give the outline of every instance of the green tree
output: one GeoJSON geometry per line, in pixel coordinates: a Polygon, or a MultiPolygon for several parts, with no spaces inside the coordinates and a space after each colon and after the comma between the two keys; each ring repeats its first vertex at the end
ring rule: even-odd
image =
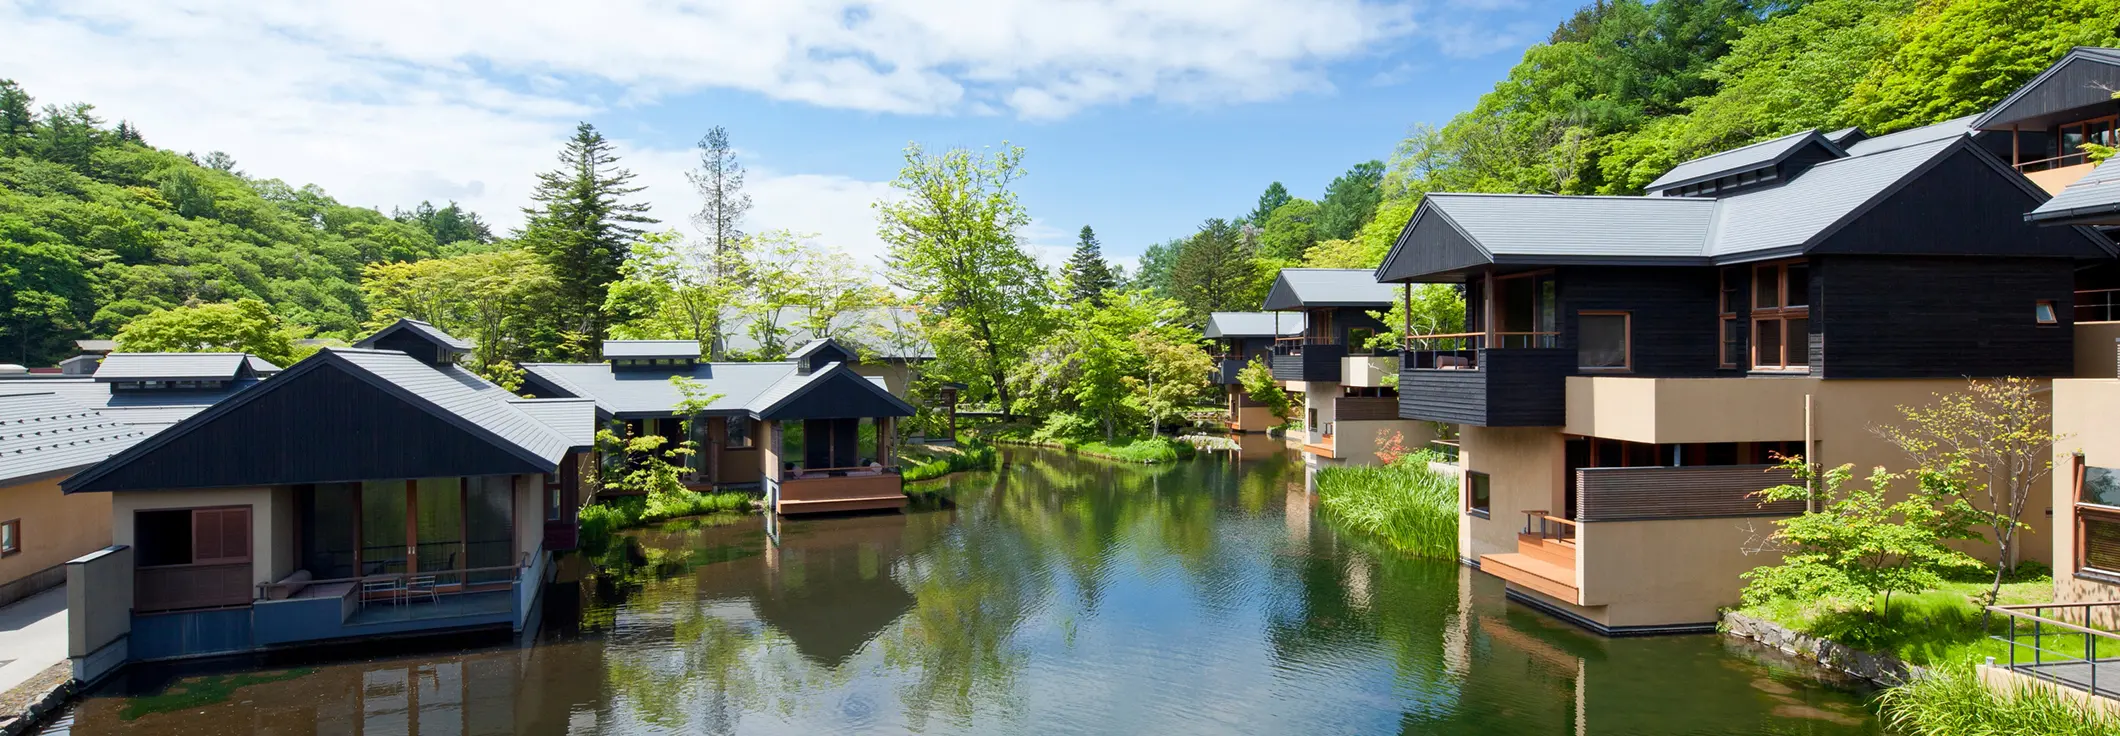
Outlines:
{"type": "Polygon", "coordinates": [[[1381,348],[1396,347],[1407,334],[1418,335],[1453,334],[1465,332],[1465,302],[1463,293],[1457,284],[1412,284],[1410,298],[1399,298],[1388,311],[1369,311],[1370,316],[1382,322],[1387,330],[1372,337],[1371,346],[1381,348]],[[1405,332],[1410,323],[1411,333],[1405,332]]]}
{"type": "Polygon", "coordinates": [[[989,396],[1004,408],[1012,403],[1006,374],[1010,363],[1042,338],[1044,305],[1051,299],[1045,272],[1019,240],[1018,231],[1030,221],[1011,186],[1021,175],[1022,148],[1008,145],[990,157],[957,147],[935,157],[914,144],[906,149],[905,164],[893,184],[900,197],[877,203],[880,236],[888,245],[887,269],[891,283],[915,294],[935,309],[936,320],[953,323],[933,331],[940,362],[962,374],[974,397],[989,396]]]}
{"type": "Polygon", "coordinates": [[[1190,322],[1203,325],[1210,312],[1253,309],[1262,296],[1258,289],[1258,274],[1252,267],[1253,254],[1245,246],[1242,234],[1235,224],[1220,218],[1211,218],[1202,224],[1201,229],[1181,247],[1172,266],[1172,296],[1185,306],[1190,322]]]}
{"type": "Polygon", "coordinates": [[[1336,240],[1350,238],[1371,218],[1382,199],[1382,187],[1385,168],[1382,161],[1372,160],[1356,165],[1331,183],[1319,205],[1313,226],[1316,240],[1336,240]]]}
{"type": "MultiPolygon", "coordinates": [[[[703,247],[691,258],[696,262],[691,270],[704,270],[701,279],[724,284],[723,288],[741,288],[750,276],[744,269],[747,241],[741,225],[752,205],[751,195],[743,191],[746,170],[738,160],[725,128],[714,125],[696,145],[699,163],[697,168],[687,172],[687,178],[701,198],[701,207],[691,218],[704,240],[703,247]]],[[[707,313],[707,331],[719,336],[723,334],[722,309],[707,313]]],[[[721,359],[723,347],[721,342],[708,343],[711,358],[721,359]]]]}
{"type": "Polygon", "coordinates": [[[35,117],[32,111],[33,98],[11,79],[0,79],[0,155],[13,156],[29,152],[34,144],[35,117]]]}
{"type": "Polygon", "coordinates": [[[1262,192],[1255,207],[1244,219],[1251,224],[1263,228],[1274,212],[1291,201],[1292,197],[1283,184],[1275,180],[1262,192]]]}
{"type": "Polygon", "coordinates": [[[713,359],[722,358],[729,335],[725,315],[740,313],[748,295],[744,282],[731,274],[747,273],[755,240],[741,238],[724,248],[715,248],[706,242],[686,240],[673,231],[644,236],[633,248],[633,254],[622,269],[623,279],[611,285],[607,298],[607,312],[631,317],[613,328],[615,333],[632,339],[685,339],[698,341],[713,359]]]}
{"type": "Polygon", "coordinates": [[[1175,294],[1171,278],[1177,255],[1186,241],[1182,237],[1165,242],[1147,246],[1138,260],[1138,266],[1130,283],[1130,289],[1145,290],[1159,296],[1170,297],[1175,294]]]}
{"type": "Polygon", "coordinates": [[[1239,384],[1249,398],[1267,408],[1269,412],[1285,424],[1292,415],[1292,403],[1289,395],[1272,375],[1271,369],[1263,359],[1255,357],[1238,371],[1239,384]]]}
{"type": "Polygon", "coordinates": [[[1765,548],[1783,553],[1781,563],[1745,572],[1744,602],[1752,606],[1779,599],[1809,600],[1841,598],[1878,613],[1882,624],[1889,622],[1891,593],[1922,591],[1943,584],[1946,571],[1980,568],[1982,563],[1944,544],[1946,540],[1978,538],[1969,528],[1976,514],[1945,475],[1920,473],[1914,491],[1896,504],[1887,500],[1895,476],[1880,467],[1873,470],[1867,487],[1848,487],[1852,465],[1843,465],[1814,475],[1821,487],[1814,493],[1808,486],[1815,472],[1800,456],[1785,459],[1783,467],[1793,472],[1797,482],[1766,489],[1755,494],[1763,502],[1802,500],[1814,504],[1817,510],[1774,522],[1777,528],[1766,540],[1765,548]]]}
{"type": "Polygon", "coordinates": [[[440,245],[465,242],[481,245],[493,242],[494,238],[490,228],[477,214],[464,209],[454,201],[450,201],[445,207],[437,208],[427,201],[423,201],[411,210],[394,210],[391,218],[399,222],[416,225],[428,234],[433,243],[440,245]]]}
{"type": "Polygon", "coordinates": [[[471,369],[511,391],[519,388],[520,374],[515,362],[557,357],[557,327],[548,317],[555,309],[554,284],[547,266],[536,255],[517,247],[427,260],[373,263],[365,268],[362,289],[372,312],[367,328],[376,330],[402,317],[425,321],[453,334],[472,339],[471,369]]]}
{"type": "Polygon", "coordinates": [[[1898,48],[1871,68],[1871,72],[1853,91],[1847,101],[1849,118],[1875,134],[1928,124],[1985,110],[2031,79],[2074,46],[2113,46],[2120,43],[2120,0],[1955,0],[1929,3],[1900,25],[1898,48]]]}
{"type": "Polygon", "coordinates": [[[1295,263],[1317,242],[1316,225],[1319,209],[1317,204],[1306,199],[1294,198],[1279,206],[1266,218],[1262,227],[1260,257],[1295,263]]]}
{"type": "Polygon", "coordinates": [[[150,313],[133,321],[116,335],[118,350],[125,352],[240,352],[252,354],[282,366],[290,365],[314,349],[301,349],[294,342],[303,336],[300,329],[288,325],[263,302],[255,299],[243,299],[234,302],[182,307],[150,313]]]}
{"type": "Polygon", "coordinates": [[[1086,225],[1080,231],[1076,248],[1065,270],[1073,299],[1101,303],[1105,293],[1117,287],[1117,280],[1109,265],[1102,256],[1100,244],[1090,226],[1086,225]]]}
{"type": "Polygon", "coordinates": [[[1135,351],[1141,355],[1143,364],[1140,376],[1129,376],[1124,379],[1129,392],[1128,401],[1135,409],[1148,418],[1150,437],[1158,436],[1163,423],[1180,421],[1184,409],[1196,405],[1209,385],[1214,361],[1202,345],[1197,333],[1168,322],[1149,325],[1130,336],[1135,351]]]}
{"type": "Polygon", "coordinates": [[[608,141],[589,123],[581,123],[558,157],[563,167],[540,174],[533,198],[539,206],[525,210],[528,220],[521,239],[525,246],[540,256],[550,269],[561,301],[562,318],[583,358],[597,358],[606,332],[606,304],[609,284],[621,279],[620,268],[629,253],[630,244],[643,233],[637,226],[656,222],[645,215],[649,205],[625,200],[644,188],[631,185],[635,174],[618,166],[619,160],[608,141]]]}

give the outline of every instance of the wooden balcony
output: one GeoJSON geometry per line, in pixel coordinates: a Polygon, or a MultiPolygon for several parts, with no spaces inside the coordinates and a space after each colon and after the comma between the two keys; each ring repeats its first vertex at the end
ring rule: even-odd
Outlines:
{"type": "MultiPolygon", "coordinates": [[[[1399,376],[1399,417],[1488,427],[1561,426],[1566,422],[1566,378],[1576,372],[1577,355],[1575,349],[1551,347],[1478,347],[1486,338],[1480,335],[1444,335],[1414,337],[1402,355],[1399,376]]],[[[1550,344],[1550,332],[1494,336],[1497,344],[1550,344]]]]}
{"type": "Polygon", "coordinates": [[[1235,385],[1239,383],[1238,375],[1248,362],[1243,356],[1221,356],[1216,359],[1216,370],[1214,376],[1214,382],[1219,385],[1235,385]]]}
{"type": "Polygon", "coordinates": [[[1480,556],[1480,569],[1519,587],[1540,593],[1570,604],[1580,604],[1582,596],[1577,586],[1576,568],[1577,564],[1576,522],[1554,517],[1542,510],[1526,511],[1526,525],[1518,536],[1518,552],[1480,556]]]}
{"type": "Polygon", "coordinates": [[[1273,377],[1279,381],[1319,382],[1336,383],[1341,379],[1342,360],[1348,353],[1347,345],[1334,338],[1322,337],[1277,338],[1270,360],[1273,377]]]}
{"type": "Polygon", "coordinates": [[[193,609],[248,605],[252,599],[252,562],[245,560],[240,562],[221,564],[193,564],[137,568],[135,575],[134,610],[142,612],[193,609]]]}
{"type": "MultiPolygon", "coordinates": [[[[802,477],[780,479],[773,510],[780,515],[866,510],[901,509],[906,503],[902,479],[895,470],[879,471],[868,469],[824,469],[802,471],[802,477]]],[[[791,475],[799,471],[785,471],[791,475]]]]}

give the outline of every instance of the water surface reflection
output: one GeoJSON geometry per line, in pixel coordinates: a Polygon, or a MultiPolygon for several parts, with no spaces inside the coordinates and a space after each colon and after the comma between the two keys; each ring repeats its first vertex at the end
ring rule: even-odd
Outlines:
{"type": "Polygon", "coordinates": [[[769,526],[753,516],[648,529],[549,604],[546,632],[535,646],[201,673],[144,674],[86,701],[73,713],[81,733],[937,733],[1877,734],[1859,696],[1821,685],[1795,666],[1711,636],[1605,640],[1504,602],[1499,583],[1449,562],[1400,559],[1341,535],[1314,513],[1300,464],[1283,452],[1247,447],[1241,459],[1217,458],[1170,466],[1124,466],[1033,451],[1007,452],[1001,470],[947,479],[954,505],[895,515],[788,521],[769,526]]]}

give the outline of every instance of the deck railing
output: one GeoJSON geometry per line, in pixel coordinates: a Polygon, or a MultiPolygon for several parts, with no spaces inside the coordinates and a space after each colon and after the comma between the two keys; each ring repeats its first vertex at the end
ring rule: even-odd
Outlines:
{"type": "Polygon", "coordinates": [[[1296,336],[1276,338],[1271,348],[1273,355],[1301,355],[1305,347],[1309,345],[1336,345],[1341,342],[1338,338],[1331,336],[1296,336]]]}
{"type": "Polygon", "coordinates": [[[1542,539],[1573,540],[1576,536],[1577,522],[1575,521],[1553,516],[1546,510],[1528,510],[1524,512],[1525,517],[1524,534],[1535,535],[1542,539]]]}
{"type": "Polygon", "coordinates": [[[428,598],[503,589],[520,577],[530,561],[530,554],[524,553],[515,565],[377,574],[352,577],[276,582],[256,585],[257,599],[278,600],[301,597],[310,588],[325,589],[345,584],[349,589],[340,595],[353,595],[362,603],[415,601],[428,598]]]}
{"type": "Polygon", "coordinates": [[[2074,321],[2079,322],[2112,321],[2120,320],[2120,287],[2110,289],[2098,289],[2078,290],[2074,292],[2074,321]]]}
{"type": "Polygon", "coordinates": [[[1405,337],[1402,355],[1405,367],[1420,369],[1456,369],[1475,370],[1479,368],[1478,359],[1479,351],[1488,348],[1549,348],[1557,346],[1558,332],[1535,331],[1529,332],[1465,333],[1453,333],[1418,335],[1405,337]]]}
{"type": "Polygon", "coordinates": [[[1438,439],[1430,441],[1426,447],[1449,462],[1454,463],[1459,462],[1461,449],[1459,441],[1453,440],[1438,439]]]}
{"type": "Polygon", "coordinates": [[[2013,672],[2103,697],[2120,699],[2120,633],[2092,628],[2088,624],[2098,617],[2120,615],[2120,601],[2056,603],[1988,606],[1986,610],[2008,620],[2007,633],[1990,636],[2008,647],[2006,666],[2013,672]],[[2048,614],[2069,615],[2080,619],[2084,624],[2072,623],[2048,614]]]}
{"type": "Polygon", "coordinates": [[[2089,163],[2088,152],[2077,152],[2053,157],[2014,164],[2014,168],[2023,173],[2027,173],[2067,167],[2089,163]]]}

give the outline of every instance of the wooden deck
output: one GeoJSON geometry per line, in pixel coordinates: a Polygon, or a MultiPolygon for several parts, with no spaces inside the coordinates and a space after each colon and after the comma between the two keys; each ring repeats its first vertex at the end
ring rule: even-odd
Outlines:
{"type": "Polygon", "coordinates": [[[1580,604],[1580,592],[1575,586],[1576,544],[1571,540],[1544,538],[1531,534],[1519,534],[1519,552],[1484,556],[1480,558],[1481,570],[1512,584],[1574,604],[1580,604]]]}
{"type": "Polygon", "coordinates": [[[1325,435],[1323,443],[1313,444],[1306,443],[1301,446],[1301,452],[1327,458],[1337,458],[1332,435],[1325,435]]]}
{"type": "Polygon", "coordinates": [[[901,476],[891,473],[883,474],[782,480],[774,511],[782,515],[867,510],[901,509],[906,503],[901,476]]]}

